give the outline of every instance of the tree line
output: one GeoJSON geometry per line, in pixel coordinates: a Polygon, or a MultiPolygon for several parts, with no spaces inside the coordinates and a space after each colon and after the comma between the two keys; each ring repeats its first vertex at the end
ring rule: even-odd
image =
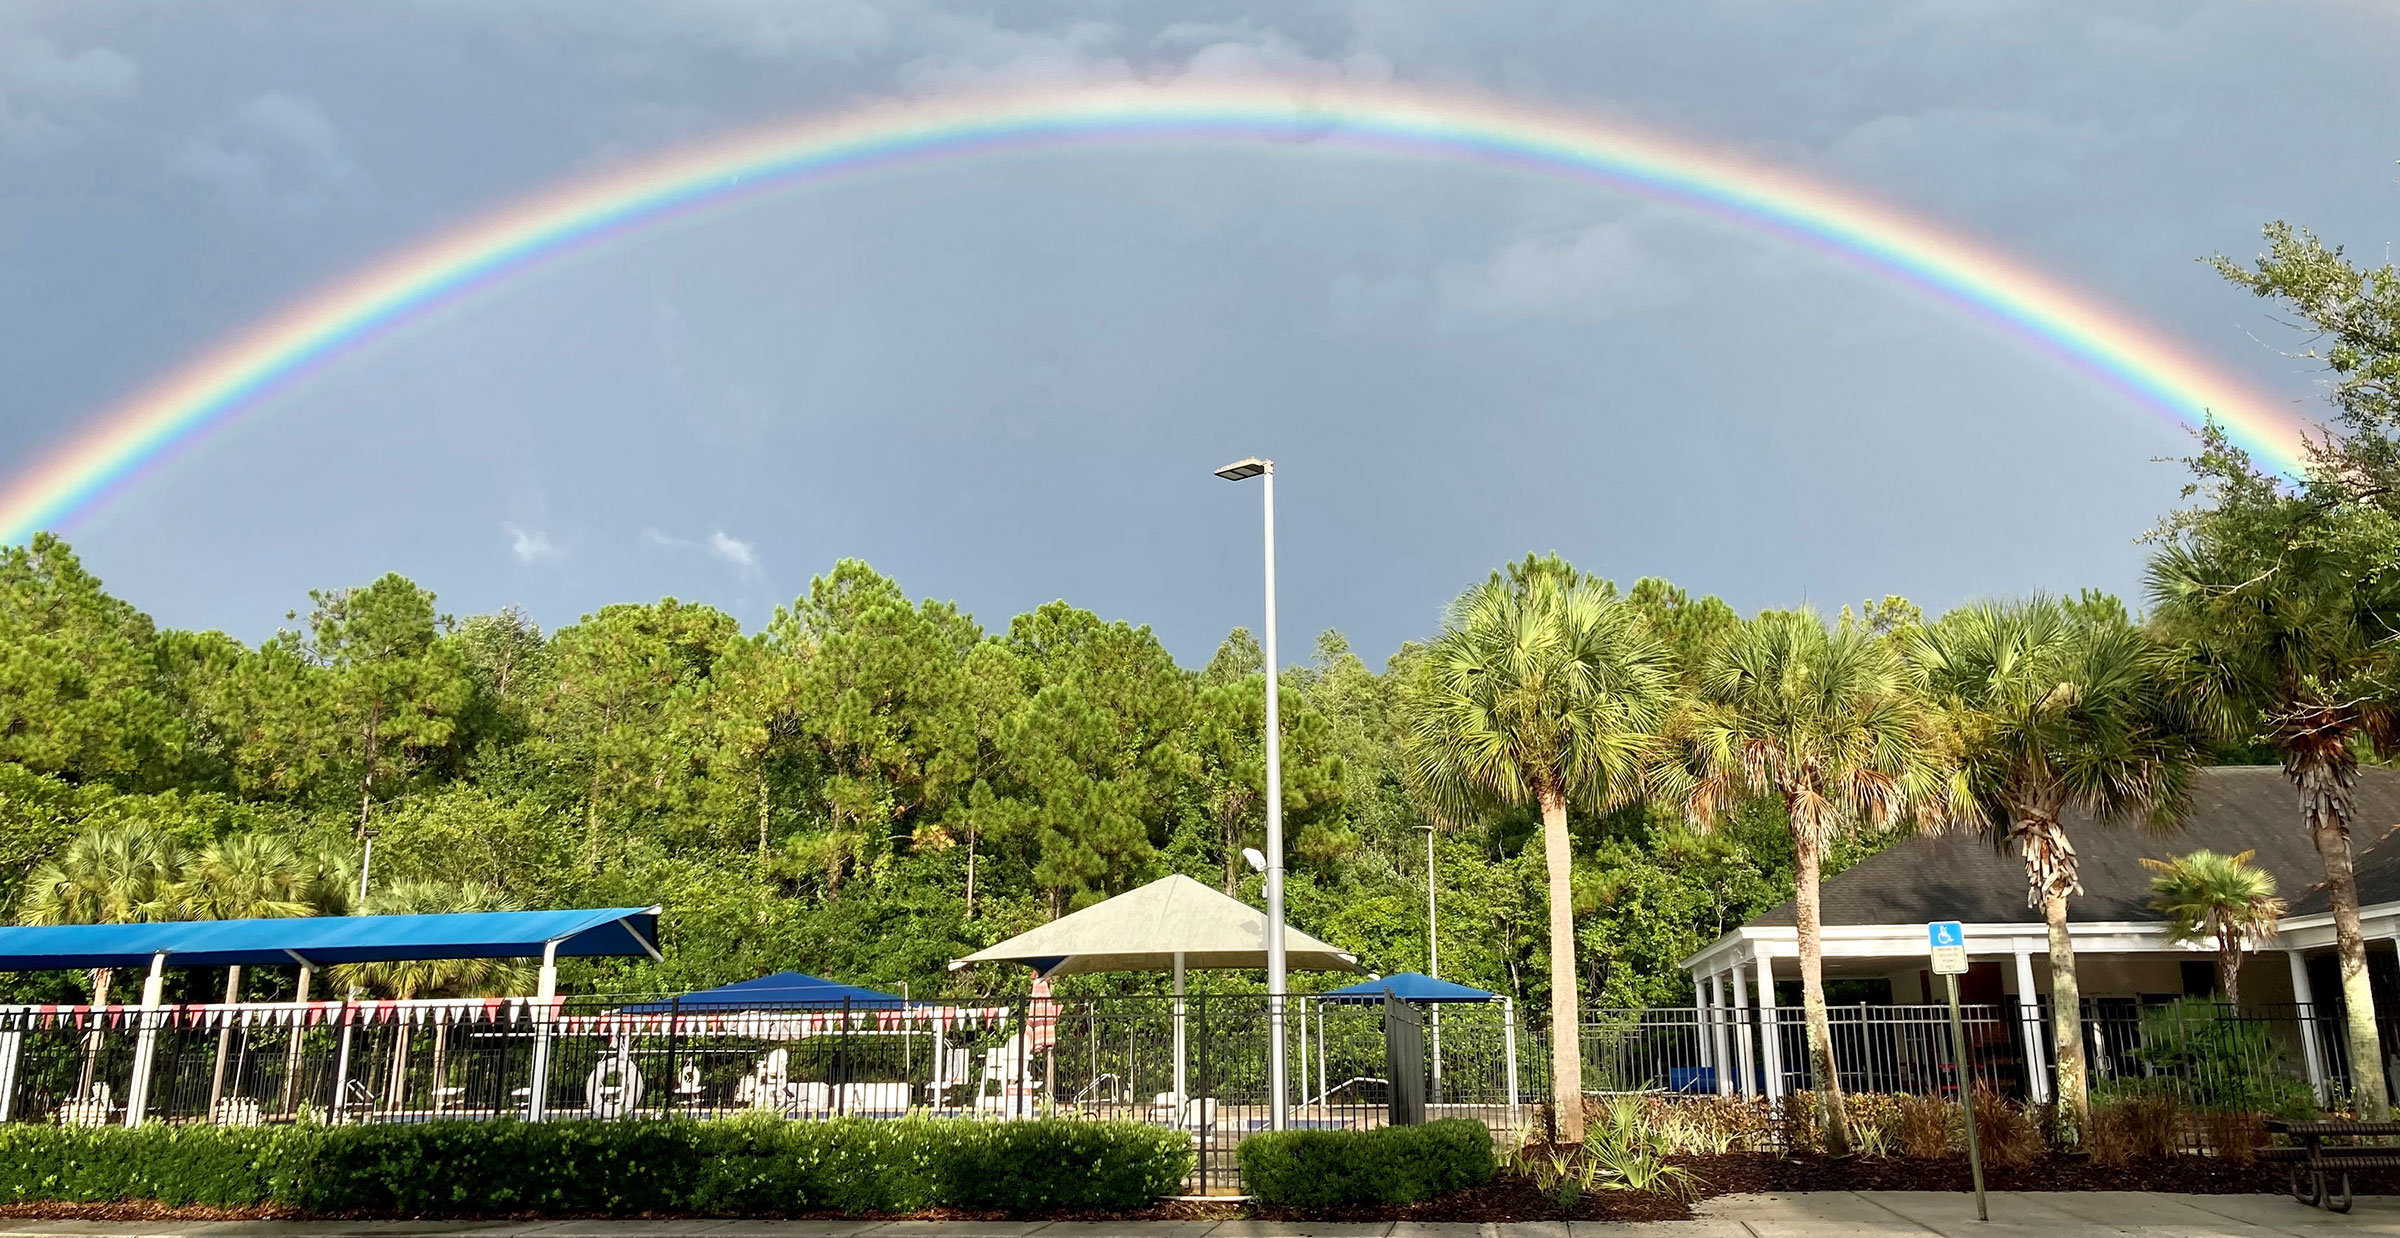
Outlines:
{"type": "MultiPolygon", "coordinates": [[[[663,904],[665,964],[578,963],[569,980],[609,992],[710,984],[794,966],[925,995],[968,995],[992,977],[945,973],[944,961],[1163,873],[1184,871],[1252,895],[1238,852],[1262,830],[1264,677],[1258,645],[1237,628],[1203,669],[1180,668],[1148,630],[1055,601],[989,632],[950,603],[917,600],[861,562],[843,561],[754,633],[713,608],[676,601],[611,606],[548,634],[515,610],[454,620],[404,577],[319,593],[266,643],[162,629],[89,576],[63,541],[46,534],[0,555],[0,868],[16,918],[48,922],[345,910],[372,837],[366,909],[663,904]]],[[[2078,885],[2068,815],[2170,827],[2187,812],[2196,771],[2230,756],[2280,761],[2326,867],[2362,1110],[2384,1097],[2347,832],[2356,771],[2400,739],[2400,280],[2280,224],[2257,262],[2218,268],[2322,332],[2337,417],[2299,479],[2265,473],[2213,426],[2204,433],[2187,499],[2154,530],[2143,616],[2104,594],[1978,602],[1931,620],[1897,597],[1832,616],[1778,609],[1749,617],[1655,579],[1622,591],[1553,555],[1510,564],[1451,604],[1436,634],[1372,669],[1331,631],[1280,688],[1292,920],[1387,972],[1422,966],[1429,837],[1449,976],[1549,1004],[1555,1032],[1585,1007],[1689,1000],[1676,960],[1784,897],[1796,899],[1804,1011],[1832,1149],[1848,1143],[1826,1012],[1817,909],[1820,881],[1902,831],[1974,827],[2025,860],[2029,900],[2050,924],[2060,1096],[2072,1124],[2086,1110],[2069,916],[2078,885]]],[[[506,982],[481,974],[356,979],[424,995],[506,982]]],[[[1581,1090],[1572,1034],[1554,1036],[1558,1099],[1581,1090]]],[[[1560,1104],[1561,1136],[1578,1138],[1581,1104],[1560,1104]]]]}

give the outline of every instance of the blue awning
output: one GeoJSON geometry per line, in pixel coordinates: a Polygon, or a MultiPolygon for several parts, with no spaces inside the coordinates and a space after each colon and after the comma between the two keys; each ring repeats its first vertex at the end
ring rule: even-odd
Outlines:
{"type": "Polygon", "coordinates": [[[1341,1002],[1380,1002],[1387,991],[1402,1000],[1419,1003],[1486,1002],[1497,998],[1495,993],[1411,972],[1362,982],[1319,995],[1322,1000],[1341,1002]]]}
{"type": "Polygon", "coordinates": [[[768,1010],[799,1008],[848,1008],[858,1010],[899,1008],[905,1004],[902,998],[876,990],[836,982],[795,971],[790,971],[686,994],[673,1001],[653,1001],[623,1008],[631,1013],[664,1013],[676,1008],[685,1011],[768,1010]]]}
{"type": "Polygon", "coordinates": [[[404,960],[541,957],[552,942],[559,957],[659,957],[657,919],[660,907],[644,908],[285,918],[0,928],[0,971],[143,967],[163,953],[169,966],[202,967],[306,964],[311,966],[404,960]]]}

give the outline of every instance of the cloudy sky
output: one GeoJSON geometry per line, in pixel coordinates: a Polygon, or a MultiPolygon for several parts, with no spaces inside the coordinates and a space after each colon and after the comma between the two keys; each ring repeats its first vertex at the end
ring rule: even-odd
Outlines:
{"type": "MultiPolygon", "coordinates": [[[[1905,593],[1934,610],[1979,594],[2138,585],[2140,532],[2176,499],[2184,437],[2149,410],[1958,312],[1793,246],[1615,191],[1471,165],[1397,162],[1302,147],[1074,151],[945,164],[780,194],[625,239],[451,306],[271,394],[234,424],[85,512],[67,531],[94,570],[165,623],[265,636],[309,591],[403,570],[461,614],[519,603],[553,626],[607,602],[672,595],[718,603],[754,624],[842,556],[864,557],[917,593],[956,599],[990,625],[1053,597],[1153,626],[1187,664],[1258,613],[1257,495],[1208,476],[1221,461],[1256,453],[1279,460],[1283,625],[1293,657],[1332,625],[1373,658],[1434,627],[1441,603],[1505,558],[1545,549],[1622,580],[1658,574],[1747,608],[1905,593]]],[[[2312,413],[2315,374],[2279,352],[2300,342],[2196,259],[2254,252],[2261,222],[2289,217],[2380,261],[2400,235],[2400,19],[2369,3],[1690,0],[959,3],[918,0],[160,5],[0,1],[0,470],[23,470],[105,408],[316,287],[523,194],[743,127],[877,99],[1004,85],[1232,73],[1460,86],[1646,121],[1850,184],[1993,242],[2112,301],[2312,413]]]]}

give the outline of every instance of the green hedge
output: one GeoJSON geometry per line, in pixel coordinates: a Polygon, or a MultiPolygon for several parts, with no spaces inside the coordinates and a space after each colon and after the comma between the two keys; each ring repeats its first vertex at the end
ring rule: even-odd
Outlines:
{"type": "Polygon", "coordinates": [[[908,1212],[939,1206],[1016,1211],[1138,1208],[1176,1190],[1193,1164],[1188,1135],[1135,1124],[1053,1120],[1005,1123],[931,1119],[804,1122],[745,1118],[711,1122],[437,1122],[415,1125],[67,1129],[27,1126],[0,1128],[0,1201],[157,1201],[171,1205],[283,1205],[314,1213],[395,1216],[694,1213],[707,1215],[908,1212]]]}
{"type": "Polygon", "coordinates": [[[1423,1125],[1352,1131],[1291,1131],[1256,1135],[1239,1145],[1239,1158],[1244,1181],[1255,1198],[1266,1204],[1308,1210],[1363,1204],[1403,1205],[1490,1181],[1496,1170],[1492,1136],[1485,1124],[1469,1119],[1445,1119],[1423,1125]]]}

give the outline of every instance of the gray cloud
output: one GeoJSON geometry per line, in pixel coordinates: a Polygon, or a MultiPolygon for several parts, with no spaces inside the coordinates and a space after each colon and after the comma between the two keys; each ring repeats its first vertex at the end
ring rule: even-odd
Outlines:
{"type": "Polygon", "coordinates": [[[69,50],[46,36],[0,32],[0,153],[27,155],[48,153],[73,144],[84,130],[97,123],[109,106],[130,99],[139,91],[140,73],[137,64],[123,53],[106,46],[86,46],[69,50]]]}
{"type": "Polygon", "coordinates": [[[260,210],[283,214],[306,214],[323,208],[339,196],[358,187],[363,177],[342,136],[319,102],[281,92],[266,92],[250,98],[204,132],[188,139],[174,158],[175,171],[212,189],[225,204],[239,210],[260,210]]]}
{"type": "Polygon", "coordinates": [[[547,532],[538,528],[526,528],[512,523],[502,526],[509,539],[511,552],[519,563],[530,565],[564,558],[567,552],[553,541],[547,532]]]}

